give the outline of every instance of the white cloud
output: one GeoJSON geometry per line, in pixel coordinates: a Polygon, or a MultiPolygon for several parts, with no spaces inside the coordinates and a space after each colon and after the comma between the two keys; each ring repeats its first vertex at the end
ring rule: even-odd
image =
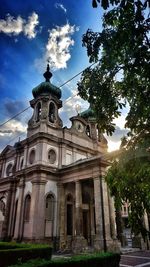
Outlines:
{"type": "Polygon", "coordinates": [[[114,119],[113,122],[113,123],[117,124],[115,125],[117,126],[121,129],[124,129],[125,127],[126,119],[126,115],[128,114],[124,115],[122,113],[120,117],[119,115],[119,117],[114,119]]]}
{"type": "Polygon", "coordinates": [[[70,52],[70,47],[74,45],[74,41],[75,40],[71,39],[71,36],[74,32],[79,30],[77,27],[73,26],[71,26],[68,22],[67,24],[61,27],[60,26],[56,26],[56,27],[49,31],[49,37],[48,42],[46,46],[46,58],[49,59],[49,60],[51,67],[58,69],[65,68],[67,67],[67,62],[70,58],[71,57],[70,52]]]}
{"type": "Polygon", "coordinates": [[[24,24],[24,32],[25,34],[29,39],[34,38],[35,38],[36,34],[35,27],[39,24],[38,17],[38,16],[34,11],[31,16],[28,17],[28,22],[25,26],[24,24]]]}
{"type": "Polygon", "coordinates": [[[66,14],[67,10],[64,6],[63,4],[59,3],[55,3],[55,8],[59,8],[62,9],[66,14]]]}
{"type": "Polygon", "coordinates": [[[9,122],[4,126],[0,129],[0,136],[8,136],[6,135],[13,136],[15,134],[19,133],[23,133],[26,132],[27,126],[23,125],[21,121],[12,120],[9,122]]]}
{"type": "Polygon", "coordinates": [[[20,33],[24,33],[25,36],[30,39],[35,37],[36,35],[35,27],[39,24],[38,16],[34,11],[31,16],[28,17],[28,22],[19,15],[16,19],[12,16],[9,13],[4,21],[4,19],[1,19],[0,22],[0,32],[2,32],[8,35],[19,35],[20,33]]]}

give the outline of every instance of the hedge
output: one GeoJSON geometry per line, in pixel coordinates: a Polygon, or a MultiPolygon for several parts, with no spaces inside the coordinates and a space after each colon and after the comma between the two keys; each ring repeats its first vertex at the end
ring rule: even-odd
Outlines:
{"type": "Polygon", "coordinates": [[[31,259],[41,258],[50,259],[52,254],[52,249],[49,245],[45,245],[25,244],[9,243],[5,242],[0,242],[0,265],[1,267],[5,267],[9,265],[17,263],[18,261],[23,262],[27,261],[31,259]]]}
{"type": "Polygon", "coordinates": [[[92,254],[75,256],[67,259],[63,258],[56,259],[50,260],[35,260],[29,261],[23,264],[19,263],[21,264],[10,266],[11,267],[56,267],[88,267],[86,266],[93,267],[119,267],[120,258],[120,254],[114,253],[99,253],[95,254],[92,254]]]}

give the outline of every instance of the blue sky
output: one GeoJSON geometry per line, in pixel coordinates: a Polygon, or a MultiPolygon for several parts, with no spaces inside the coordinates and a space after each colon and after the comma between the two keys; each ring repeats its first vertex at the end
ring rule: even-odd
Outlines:
{"type": "MultiPolygon", "coordinates": [[[[0,98],[0,122],[2,123],[14,115],[28,106],[29,102],[32,98],[32,88],[44,80],[42,75],[46,67],[47,61],[49,59],[53,74],[52,83],[59,86],[89,65],[88,58],[86,54],[86,50],[82,45],[82,36],[88,28],[98,31],[101,30],[102,16],[102,9],[93,9],[90,0],[62,0],[58,1],[50,0],[28,0],[24,1],[20,0],[1,0],[0,17],[0,98]]],[[[27,122],[32,114],[32,109],[29,110],[0,128],[0,151],[6,144],[12,144],[17,141],[18,137],[25,138],[23,134],[26,130],[27,122]]],[[[65,126],[68,122],[69,117],[76,114],[75,105],[79,103],[83,111],[88,105],[77,96],[76,84],[80,77],[78,77],[62,88],[62,99],[64,102],[64,106],[60,113],[65,126]]],[[[117,143],[123,131],[123,127],[124,115],[118,123],[118,128],[114,137],[110,141],[117,145],[117,143]]]]}

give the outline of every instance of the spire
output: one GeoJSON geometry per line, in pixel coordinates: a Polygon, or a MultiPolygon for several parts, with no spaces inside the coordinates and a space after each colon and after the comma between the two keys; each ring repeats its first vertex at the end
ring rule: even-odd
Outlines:
{"type": "Polygon", "coordinates": [[[52,77],[52,73],[50,72],[50,68],[48,63],[47,65],[47,69],[45,73],[43,75],[46,80],[46,82],[50,82],[50,78],[52,77]]]}

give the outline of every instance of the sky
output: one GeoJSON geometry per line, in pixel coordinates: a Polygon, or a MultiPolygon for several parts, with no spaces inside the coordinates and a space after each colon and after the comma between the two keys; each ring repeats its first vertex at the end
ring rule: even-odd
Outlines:
{"type": "MultiPolygon", "coordinates": [[[[89,29],[100,32],[102,23],[102,12],[101,8],[93,9],[92,7],[91,0],[37,0],[28,0],[24,1],[20,0],[1,0],[0,3],[0,92],[0,126],[0,151],[2,151],[7,144],[12,145],[20,139],[24,139],[26,135],[27,123],[32,115],[32,109],[30,108],[15,118],[3,125],[2,124],[29,106],[29,101],[33,98],[32,93],[32,89],[44,80],[43,75],[46,69],[47,61],[49,61],[53,75],[51,82],[57,86],[60,86],[75,75],[83,70],[90,65],[85,49],[82,45],[82,36],[89,29]]],[[[63,121],[64,126],[70,127],[69,117],[76,115],[76,104],[80,105],[81,112],[90,106],[77,95],[77,85],[80,75],[64,86],[61,87],[62,93],[63,108],[60,111],[60,115],[63,121]]],[[[124,110],[121,117],[115,120],[116,126],[116,130],[113,136],[108,138],[109,151],[118,149],[120,144],[120,138],[128,132],[124,127],[126,110],[124,110]]]]}

